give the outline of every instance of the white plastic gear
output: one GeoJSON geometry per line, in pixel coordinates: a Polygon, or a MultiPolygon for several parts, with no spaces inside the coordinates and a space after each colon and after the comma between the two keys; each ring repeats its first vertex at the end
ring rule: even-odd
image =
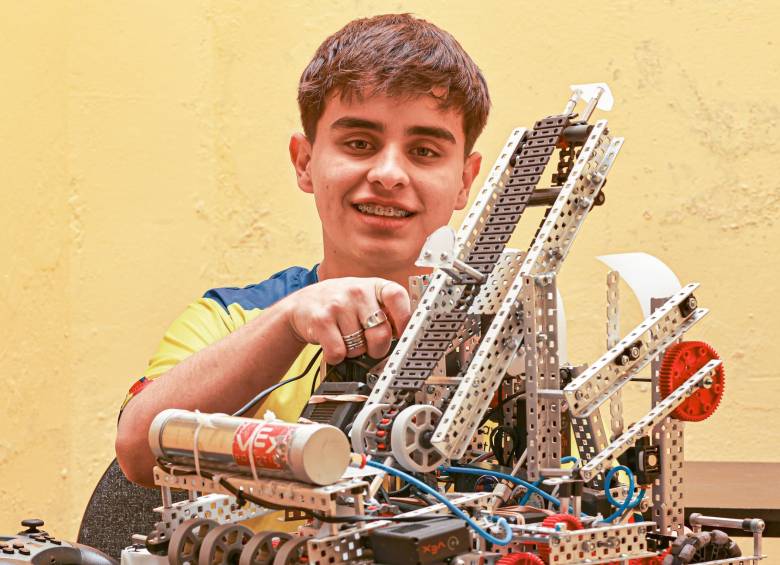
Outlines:
{"type": "Polygon", "coordinates": [[[374,404],[376,405],[365,406],[357,415],[354,420],[350,434],[351,445],[354,452],[359,453],[366,453],[376,447],[376,433],[378,430],[377,426],[382,418],[382,413],[390,406],[387,404],[374,404]]]}
{"type": "Polygon", "coordinates": [[[393,455],[398,463],[407,470],[415,472],[431,472],[442,463],[444,456],[427,441],[422,440],[425,433],[432,435],[441,418],[442,412],[434,406],[422,405],[414,405],[406,408],[398,414],[393,423],[391,434],[391,446],[393,455]]]}

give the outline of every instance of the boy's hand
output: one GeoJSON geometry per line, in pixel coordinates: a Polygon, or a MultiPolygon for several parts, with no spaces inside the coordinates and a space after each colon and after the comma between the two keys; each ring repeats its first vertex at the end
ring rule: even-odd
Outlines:
{"type": "Polygon", "coordinates": [[[324,361],[331,365],[339,364],[346,357],[356,357],[367,352],[370,357],[380,358],[387,354],[393,335],[399,336],[410,318],[410,300],[406,289],[397,283],[379,278],[340,278],[328,280],[303,288],[288,297],[290,311],[288,321],[293,334],[303,342],[322,345],[324,361]],[[348,350],[343,337],[364,330],[366,346],[348,350]],[[367,319],[382,310],[388,320],[366,330],[367,319]]]}

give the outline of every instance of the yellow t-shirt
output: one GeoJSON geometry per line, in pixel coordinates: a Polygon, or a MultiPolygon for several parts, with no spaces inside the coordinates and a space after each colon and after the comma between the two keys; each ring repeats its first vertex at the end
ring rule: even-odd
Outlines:
{"type": "MultiPolygon", "coordinates": [[[[242,288],[221,288],[209,290],[203,297],[194,302],[173,322],[164,335],[143,376],[130,389],[122,405],[123,409],[129,400],[149,387],[145,394],[153,393],[153,382],[185,358],[223,338],[262,314],[263,310],[293,292],[318,281],[315,267],[310,270],[300,267],[291,267],[260,283],[242,288]]],[[[305,377],[282,386],[269,395],[254,414],[261,415],[271,409],[279,419],[295,423],[308,401],[314,380],[319,376],[318,366],[314,366],[305,377]]],[[[301,374],[318,350],[318,346],[307,345],[280,381],[301,374]]],[[[285,524],[277,520],[279,513],[259,519],[249,521],[245,524],[256,530],[289,530],[291,523],[285,524]]]]}

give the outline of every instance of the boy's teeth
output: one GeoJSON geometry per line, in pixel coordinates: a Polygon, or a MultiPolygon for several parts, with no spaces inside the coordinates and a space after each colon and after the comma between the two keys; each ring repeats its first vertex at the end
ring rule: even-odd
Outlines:
{"type": "Polygon", "coordinates": [[[407,217],[412,213],[401,209],[370,204],[358,204],[357,207],[361,212],[373,215],[393,217],[407,217]]]}

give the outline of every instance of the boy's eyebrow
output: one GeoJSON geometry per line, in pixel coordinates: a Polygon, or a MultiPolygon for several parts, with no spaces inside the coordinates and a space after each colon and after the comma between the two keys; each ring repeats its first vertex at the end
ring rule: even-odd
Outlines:
{"type": "Polygon", "coordinates": [[[380,132],[384,132],[384,126],[380,123],[364,119],[352,117],[341,117],[330,126],[335,129],[366,129],[380,132]]]}
{"type": "MultiPolygon", "coordinates": [[[[335,129],[365,129],[380,132],[384,132],[385,129],[382,123],[350,116],[339,118],[330,126],[335,129]]],[[[426,136],[441,139],[455,144],[456,140],[453,134],[448,130],[444,128],[432,126],[413,126],[406,129],[405,134],[408,136],[426,136]]]]}
{"type": "Polygon", "coordinates": [[[438,138],[455,144],[456,140],[453,134],[448,130],[444,128],[428,126],[414,126],[406,130],[406,135],[412,136],[417,135],[438,138]]]}

